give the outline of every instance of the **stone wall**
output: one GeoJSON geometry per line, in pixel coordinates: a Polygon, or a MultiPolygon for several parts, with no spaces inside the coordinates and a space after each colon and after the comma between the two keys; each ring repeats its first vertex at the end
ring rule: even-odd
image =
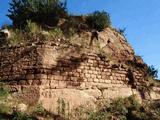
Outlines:
{"type": "Polygon", "coordinates": [[[6,83],[10,86],[12,92],[22,91],[24,89],[29,88],[32,90],[26,96],[32,99],[36,97],[35,102],[38,101],[47,109],[52,111],[56,111],[57,105],[57,101],[60,99],[65,99],[69,104],[71,108],[77,107],[82,104],[85,105],[93,105],[99,100],[108,100],[113,99],[119,97],[126,97],[131,95],[136,94],[141,97],[137,87],[142,85],[144,81],[144,76],[143,71],[138,67],[133,68],[135,69],[130,69],[121,64],[115,64],[111,61],[103,59],[94,53],[80,53],[76,50],[77,48],[68,49],[64,51],[58,47],[54,45],[40,44],[34,44],[30,45],[5,48],[0,48],[0,80],[6,83]]]}
{"type": "Polygon", "coordinates": [[[152,91],[150,93],[151,99],[156,100],[160,100],[160,87],[156,87],[158,86],[154,87],[153,87],[152,91]]]}

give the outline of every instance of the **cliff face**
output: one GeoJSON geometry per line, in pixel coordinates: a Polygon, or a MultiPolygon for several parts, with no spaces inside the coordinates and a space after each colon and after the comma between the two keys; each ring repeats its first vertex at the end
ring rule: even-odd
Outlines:
{"type": "Polygon", "coordinates": [[[95,103],[101,100],[110,100],[119,97],[126,97],[135,94],[141,99],[153,97],[153,99],[158,99],[158,95],[156,91],[151,95],[143,93],[139,88],[146,86],[145,77],[145,68],[142,60],[137,59],[134,54],[134,51],[130,45],[126,42],[125,38],[114,30],[109,28],[104,31],[99,33],[98,47],[95,41],[92,47],[85,47],[89,42],[92,33],[85,33],[79,37],[76,36],[71,42],[65,42],[68,40],[60,40],[56,43],[48,42],[50,43],[40,43],[40,42],[29,45],[4,48],[0,48],[0,79],[6,83],[10,88],[12,92],[24,91],[28,90],[31,92],[23,92],[22,98],[24,98],[26,103],[28,102],[31,103],[39,102],[48,110],[56,112],[57,108],[60,104],[58,101],[64,100],[67,104],[69,109],[75,108],[81,105],[95,105],[95,103]],[[79,44],[80,40],[85,39],[86,44],[82,46],[79,44]],[[131,66],[128,62],[132,62],[131,66]],[[103,51],[103,55],[101,52],[98,51],[103,51]],[[105,52],[105,57],[103,56],[105,52]],[[133,63],[135,63],[133,68],[133,63]]]}

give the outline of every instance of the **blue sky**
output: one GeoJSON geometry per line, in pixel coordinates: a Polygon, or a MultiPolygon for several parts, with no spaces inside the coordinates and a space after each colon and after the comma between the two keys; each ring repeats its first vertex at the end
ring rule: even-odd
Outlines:
{"type": "MultiPolygon", "coordinates": [[[[150,65],[154,65],[160,72],[160,51],[159,47],[160,41],[160,1],[158,0],[68,0],[68,11],[72,14],[81,14],[88,13],[92,12],[96,10],[104,10],[110,13],[111,18],[112,22],[112,25],[117,28],[125,28],[126,26],[126,36],[129,42],[135,50],[136,54],[142,56],[145,62],[150,65]]],[[[0,25],[12,22],[5,16],[7,13],[7,9],[9,8],[8,1],[11,1],[9,0],[0,0],[0,25]]]]}

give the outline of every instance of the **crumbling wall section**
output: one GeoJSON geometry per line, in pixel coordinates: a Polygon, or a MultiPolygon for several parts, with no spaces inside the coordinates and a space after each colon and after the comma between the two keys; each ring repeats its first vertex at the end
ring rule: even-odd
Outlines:
{"type": "Polygon", "coordinates": [[[34,89],[32,94],[27,94],[28,97],[32,98],[36,97],[36,100],[42,103],[44,107],[55,112],[56,104],[59,98],[63,98],[70,103],[71,106],[78,106],[82,104],[90,103],[94,103],[99,100],[105,99],[106,100],[113,99],[117,97],[127,97],[134,94],[140,95],[137,87],[142,85],[144,81],[144,77],[143,70],[137,67],[138,68],[131,69],[121,64],[115,64],[111,61],[102,59],[95,53],[80,53],[72,49],[72,50],[60,52],[57,46],[53,45],[41,44],[34,44],[30,45],[5,48],[1,48],[0,53],[0,78],[1,82],[4,82],[10,86],[12,92],[20,91],[25,88],[29,88],[34,89]],[[62,55],[63,52],[66,53],[62,55]]]}

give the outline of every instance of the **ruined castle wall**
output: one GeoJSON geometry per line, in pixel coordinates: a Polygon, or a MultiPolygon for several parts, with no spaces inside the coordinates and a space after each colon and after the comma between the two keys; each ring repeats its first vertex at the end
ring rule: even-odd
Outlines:
{"type": "MultiPolygon", "coordinates": [[[[101,60],[101,59],[98,55],[89,53],[90,54],[80,54],[77,56],[72,56],[72,52],[70,55],[63,57],[58,57],[57,52],[57,51],[54,47],[50,46],[37,46],[14,47],[3,49],[1,47],[0,58],[0,76],[1,80],[12,80],[10,81],[18,80],[16,81],[25,80],[36,80],[41,79],[41,81],[49,80],[54,81],[64,82],[67,83],[63,85],[57,84],[59,85],[53,84],[53,88],[60,88],[64,87],[65,88],[70,86],[75,88],[76,87],[93,87],[95,83],[102,84],[113,84],[127,85],[129,82],[128,73],[128,69],[112,64],[108,61],[101,60]],[[81,84],[84,83],[83,85],[81,84]]],[[[137,80],[141,80],[142,75],[139,70],[135,70],[133,77],[137,79],[137,80]]],[[[16,83],[19,84],[21,83],[16,83]]]]}
{"type": "Polygon", "coordinates": [[[23,84],[28,80],[29,80],[28,75],[31,74],[35,74],[36,72],[37,67],[42,64],[38,61],[42,61],[41,60],[40,56],[38,56],[37,51],[37,47],[33,46],[29,45],[31,46],[21,46],[11,47],[1,48],[0,51],[0,80],[8,82],[10,82],[10,84],[22,85],[23,84]]]}
{"type": "Polygon", "coordinates": [[[139,95],[139,93],[136,89],[136,86],[140,85],[143,81],[144,76],[142,71],[138,68],[133,69],[129,69],[121,65],[117,65],[103,59],[94,53],[83,53],[73,52],[73,50],[67,51],[59,51],[57,46],[46,45],[42,44],[43,45],[34,45],[24,46],[5,48],[1,48],[0,53],[0,80],[5,82],[10,85],[13,91],[21,90],[25,87],[36,88],[38,91],[39,96],[39,100],[46,108],[54,111],[56,107],[56,103],[59,98],[63,98],[70,102],[71,106],[77,106],[88,102],[93,103],[100,99],[112,99],[118,97],[126,97],[135,94],[139,95]],[[75,100],[78,98],[80,100],[75,100]]]}

